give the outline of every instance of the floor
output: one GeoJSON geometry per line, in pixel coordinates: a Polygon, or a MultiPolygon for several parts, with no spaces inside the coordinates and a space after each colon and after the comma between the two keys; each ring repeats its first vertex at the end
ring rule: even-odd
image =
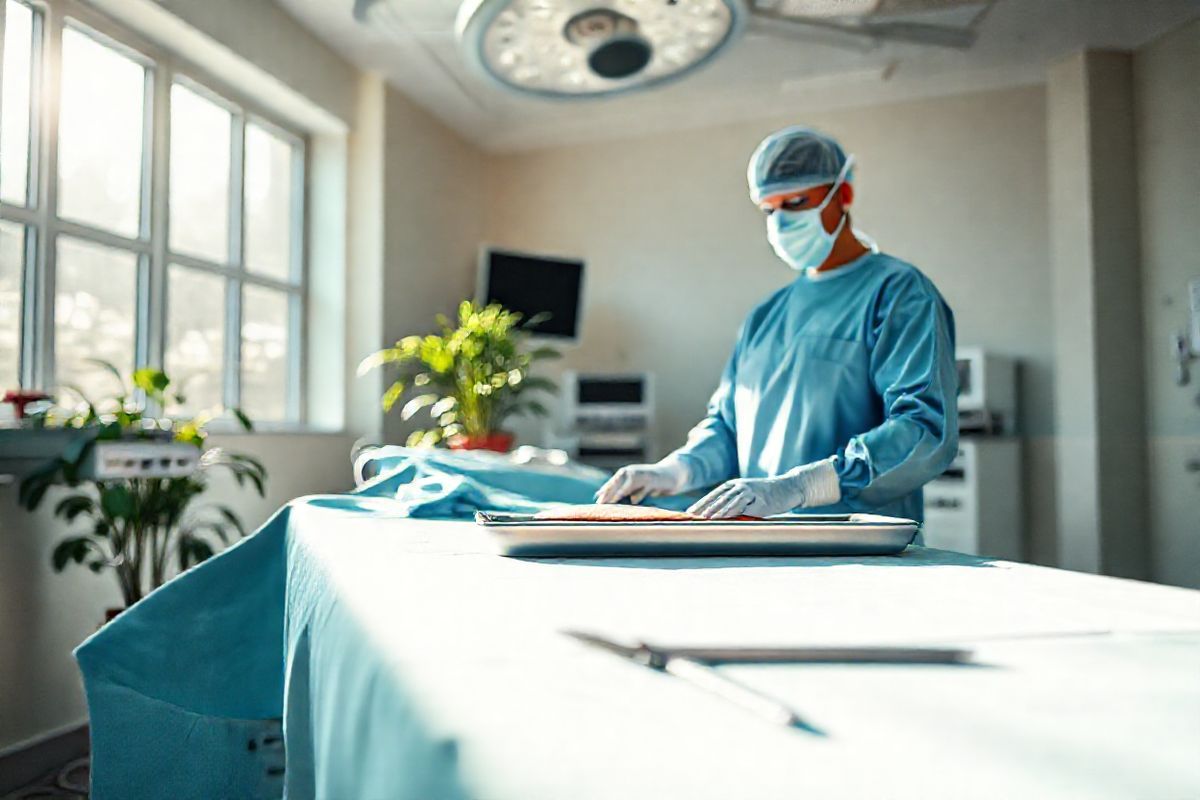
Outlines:
{"type": "Polygon", "coordinates": [[[3,796],[0,800],[40,800],[53,798],[57,800],[86,800],[88,794],[90,765],[87,757],[76,759],[49,773],[34,783],[3,796]]]}

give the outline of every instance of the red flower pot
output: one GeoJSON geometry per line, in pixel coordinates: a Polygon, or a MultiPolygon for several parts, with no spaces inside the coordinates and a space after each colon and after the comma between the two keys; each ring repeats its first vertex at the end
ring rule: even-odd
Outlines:
{"type": "Polygon", "coordinates": [[[506,453],[511,450],[515,439],[513,434],[499,431],[483,435],[460,435],[449,438],[447,445],[452,450],[484,450],[502,453],[506,453]]]}
{"type": "Polygon", "coordinates": [[[26,405],[35,402],[52,399],[50,395],[44,392],[29,390],[10,390],[4,393],[3,398],[0,402],[13,405],[15,412],[15,417],[18,421],[24,418],[26,405]]]}

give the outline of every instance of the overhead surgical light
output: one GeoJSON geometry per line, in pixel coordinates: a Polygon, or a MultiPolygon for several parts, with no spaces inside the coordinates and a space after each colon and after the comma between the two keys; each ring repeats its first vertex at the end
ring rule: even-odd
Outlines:
{"type": "Polygon", "coordinates": [[[461,6],[456,29],[469,62],[485,75],[516,91],[550,97],[595,97],[631,91],[681,77],[703,65],[733,40],[744,15],[742,0],[468,0],[461,6]]]}
{"type": "MultiPolygon", "coordinates": [[[[976,42],[979,24],[997,0],[462,0],[455,27],[467,65],[488,80],[513,91],[548,98],[580,98],[613,96],[661,84],[690,74],[730,47],[743,27],[759,33],[863,51],[888,43],[967,50],[976,42]]],[[[440,65],[467,96],[474,95],[441,50],[425,40],[442,32],[417,29],[412,0],[354,0],[354,17],[392,32],[404,45],[423,49],[431,61],[440,65]]]]}

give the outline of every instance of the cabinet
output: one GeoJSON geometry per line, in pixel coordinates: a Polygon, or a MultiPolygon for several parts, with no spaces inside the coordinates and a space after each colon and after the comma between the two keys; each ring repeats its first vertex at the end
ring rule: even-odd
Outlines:
{"type": "Polygon", "coordinates": [[[1022,534],[1024,508],[1020,475],[1020,445],[1017,439],[1005,437],[964,437],[960,442],[957,456],[945,473],[925,486],[925,523],[922,531],[926,546],[979,555],[1020,561],[1024,556],[1022,534]]]}

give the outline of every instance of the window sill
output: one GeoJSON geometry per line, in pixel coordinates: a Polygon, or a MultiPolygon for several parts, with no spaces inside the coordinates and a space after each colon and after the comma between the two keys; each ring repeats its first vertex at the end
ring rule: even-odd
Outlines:
{"type": "Polygon", "coordinates": [[[96,431],[65,428],[11,428],[0,428],[0,483],[10,482],[30,474],[61,454],[70,443],[78,439],[94,436],[96,431]]]}
{"type": "MultiPolygon", "coordinates": [[[[33,472],[61,454],[72,442],[80,438],[95,436],[97,429],[0,427],[0,486],[13,482],[33,472]]],[[[224,424],[212,423],[206,431],[215,437],[255,436],[350,437],[350,433],[344,430],[331,431],[298,424],[264,424],[251,431],[246,431],[235,424],[224,424]]]]}
{"type": "Polygon", "coordinates": [[[351,434],[344,429],[333,430],[313,427],[300,423],[255,423],[253,430],[247,431],[235,422],[221,420],[212,422],[206,427],[206,431],[209,435],[221,437],[234,436],[279,436],[283,435],[296,436],[312,436],[345,437],[351,434]]]}

